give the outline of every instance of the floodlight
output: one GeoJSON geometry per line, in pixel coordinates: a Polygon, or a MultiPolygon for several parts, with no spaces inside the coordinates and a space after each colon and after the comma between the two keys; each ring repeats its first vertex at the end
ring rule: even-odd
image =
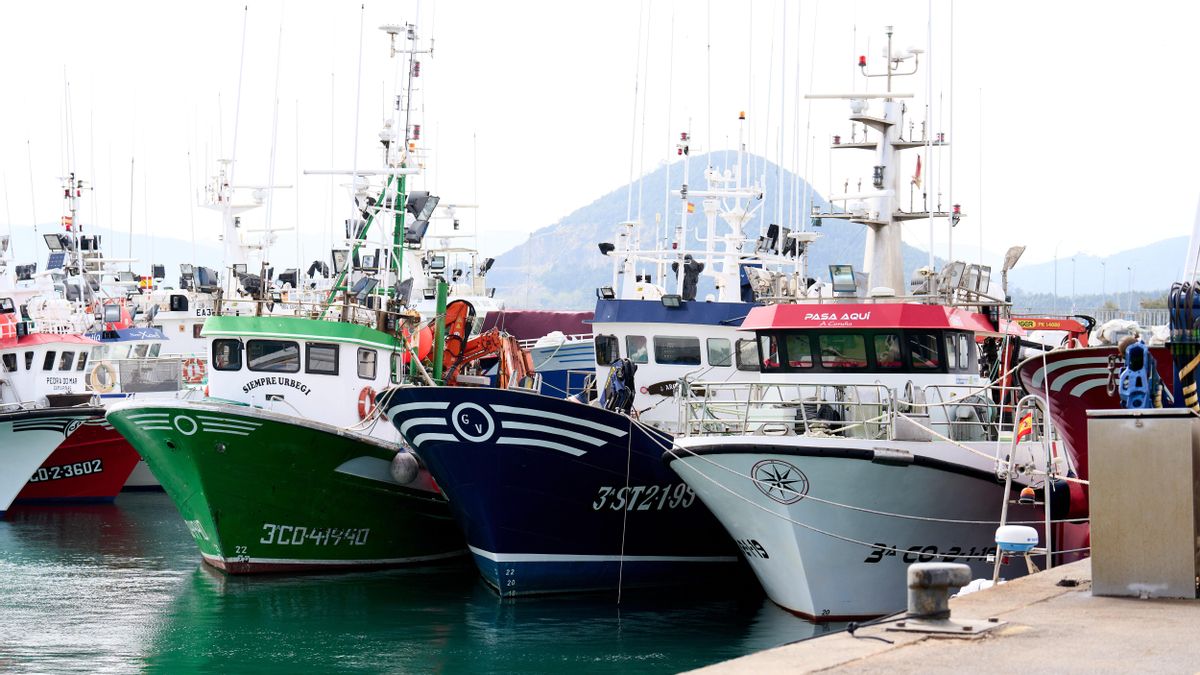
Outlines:
{"type": "Polygon", "coordinates": [[[479,272],[479,276],[485,276],[490,270],[494,264],[495,259],[490,257],[485,259],[484,263],[481,266],[479,272]]]}
{"type": "Polygon", "coordinates": [[[65,236],[55,233],[49,233],[43,235],[45,243],[52,252],[60,252],[66,250],[68,241],[65,236]]]}
{"type": "Polygon", "coordinates": [[[597,289],[597,296],[602,299],[609,300],[615,299],[615,292],[613,288],[605,286],[597,289]]]}
{"type": "Polygon", "coordinates": [[[661,301],[664,307],[671,308],[678,308],[682,306],[682,299],[680,295],[674,294],[668,294],[661,297],[661,301]]]}
{"type": "Polygon", "coordinates": [[[601,254],[606,256],[613,252],[616,248],[613,243],[606,242],[602,242],[598,244],[599,250],[601,254]]]}
{"type": "Polygon", "coordinates": [[[404,240],[406,244],[413,245],[419,245],[423,239],[429,226],[429,219],[416,219],[406,228],[404,240]]]}
{"type": "Polygon", "coordinates": [[[340,274],[346,269],[346,265],[349,255],[349,251],[345,249],[332,249],[331,254],[333,265],[333,270],[335,274],[340,274]]]}
{"type": "Polygon", "coordinates": [[[832,289],[834,293],[857,293],[857,283],[852,265],[829,265],[832,284],[832,289]]]}
{"type": "Polygon", "coordinates": [[[407,211],[418,221],[428,221],[431,217],[440,199],[426,191],[414,191],[408,195],[406,207],[407,211]]]}

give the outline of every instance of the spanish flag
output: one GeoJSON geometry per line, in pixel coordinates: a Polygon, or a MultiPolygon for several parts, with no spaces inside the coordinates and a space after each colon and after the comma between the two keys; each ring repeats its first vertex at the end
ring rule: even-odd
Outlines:
{"type": "Polygon", "coordinates": [[[1015,439],[1016,442],[1020,442],[1023,438],[1032,434],[1033,432],[1033,413],[1029,413],[1020,419],[1017,428],[1015,439]]]}
{"type": "Polygon", "coordinates": [[[921,158],[919,154],[917,157],[916,169],[914,174],[911,180],[912,185],[919,189],[920,189],[922,185],[921,170],[921,158]]]}
{"type": "Polygon", "coordinates": [[[695,206],[693,203],[689,202],[687,204],[687,213],[691,214],[695,212],[695,206]]]}

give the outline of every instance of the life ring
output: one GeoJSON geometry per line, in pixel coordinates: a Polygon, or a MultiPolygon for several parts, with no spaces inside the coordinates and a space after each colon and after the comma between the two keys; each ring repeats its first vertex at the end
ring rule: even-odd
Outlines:
{"type": "Polygon", "coordinates": [[[203,383],[206,373],[206,368],[204,362],[197,358],[188,358],[183,363],[183,379],[186,384],[199,384],[203,383]]]}
{"type": "Polygon", "coordinates": [[[116,370],[107,362],[101,361],[91,370],[88,376],[92,390],[98,393],[102,394],[111,392],[114,388],[117,378],[116,370]]]}
{"type": "Polygon", "coordinates": [[[369,385],[360,391],[358,398],[358,405],[357,410],[360,420],[366,420],[375,410],[375,399],[376,393],[369,385]]]}

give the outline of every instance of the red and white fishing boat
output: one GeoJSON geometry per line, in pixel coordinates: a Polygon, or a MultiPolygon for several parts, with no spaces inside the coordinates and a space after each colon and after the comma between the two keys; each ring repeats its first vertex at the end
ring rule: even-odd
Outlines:
{"type": "MultiPolygon", "coordinates": [[[[5,287],[11,290],[14,272],[8,253],[9,238],[0,236],[0,516],[6,511],[31,476],[37,476],[40,466],[87,421],[103,419],[103,409],[93,401],[91,395],[74,393],[64,383],[77,378],[76,357],[84,359],[94,342],[79,335],[28,334],[29,324],[20,320],[17,305],[11,296],[2,294],[5,287]]],[[[56,479],[73,481],[95,474],[100,466],[72,462],[57,467],[56,479]]]]}

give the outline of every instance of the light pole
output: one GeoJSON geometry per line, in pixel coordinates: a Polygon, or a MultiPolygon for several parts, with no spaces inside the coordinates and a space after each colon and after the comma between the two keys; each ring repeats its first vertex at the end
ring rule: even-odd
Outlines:
{"type": "Polygon", "coordinates": [[[1129,281],[1128,292],[1128,298],[1127,311],[1132,312],[1132,302],[1133,298],[1132,294],[1133,276],[1133,270],[1132,266],[1127,266],[1128,276],[1129,281]]]}
{"type": "Polygon", "coordinates": [[[1106,261],[1101,261],[1100,263],[1102,270],[1102,304],[1107,302],[1106,291],[1106,261]]]}
{"type": "Polygon", "coordinates": [[[1076,310],[1076,293],[1075,278],[1076,280],[1075,271],[1075,264],[1076,260],[1075,256],[1071,256],[1072,282],[1072,292],[1071,311],[1073,314],[1076,310]]]}
{"type": "Polygon", "coordinates": [[[1058,260],[1057,253],[1061,240],[1055,244],[1054,254],[1053,275],[1054,273],[1053,286],[1053,312],[1057,314],[1057,281],[1058,277],[1057,272],[1057,266],[1058,260]]]}

